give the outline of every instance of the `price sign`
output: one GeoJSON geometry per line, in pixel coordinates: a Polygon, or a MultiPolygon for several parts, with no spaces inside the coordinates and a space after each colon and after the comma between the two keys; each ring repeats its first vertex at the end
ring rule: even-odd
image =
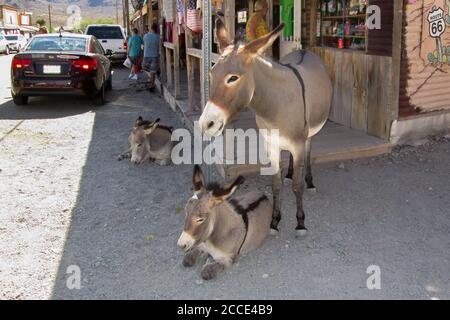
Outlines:
{"type": "Polygon", "coordinates": [[[446,24],[444,18],[444,13],[443,9],[439,8],[429,12],[427,20],[428,20],[429,24],[429,28],[430,36],[434,38],[438,38],[444,33],[446,28],[446,24]]]}

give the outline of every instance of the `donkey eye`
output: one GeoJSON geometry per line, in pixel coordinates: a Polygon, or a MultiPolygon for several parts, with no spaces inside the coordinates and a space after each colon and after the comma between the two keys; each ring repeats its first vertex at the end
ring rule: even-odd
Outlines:
{"type": "Polygon", "coordinates": [[[197,223],[201,223],[204,222],[205,218],[197,218],[196,221],[197,223]]]}
{"type": "Polygon", "coordinates": [[[139,147],[140,147],[143,145],[141,144],[136,145],[139,147]]]}
{"type": "Polygon", "coordinates": [[[238,76],[234,75],[233,75],[229,77],[227,81],[227,84],[230,84],[237,81],[239,78],[238,76]]]}

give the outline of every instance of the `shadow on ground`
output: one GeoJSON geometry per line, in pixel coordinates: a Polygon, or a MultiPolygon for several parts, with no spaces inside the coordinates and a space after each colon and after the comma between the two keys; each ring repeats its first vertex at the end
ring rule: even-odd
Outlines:
{"type": "MultiPolygon", "coordinates": [[[[448,163],[450,159],[449,141],[436,142],[419,149],[396,150],[393,155],[369,160],[350,161],[338,166],[334,164],[315,166],[315,179],[319,192],[313,195],[305,194],[305,208],[310,235],[303,239],[294,239],[295,215],[295,203],[291,190],[286,187],[283,194],[283,216],[280,236],[267,240],[259,250],[242,259],[215,280],[208,282],[200,280],[200,266],[185,270],[181,265],[182,255],[175,246],[184,221],[184,204],[190,196],[191,165],[162,167],[153,165],[133,166],[128,161],[118,162],[115,157],[127,147],[127,137],[134,119],[140,115],[149,118],[161,117],[162,121],[175,127],[181,127],[161,98],[147,93],[138,95],[131,92],[96,112],[92,137],[79,188],[77,201],[72,211],[72,220],[66,238],[63,254],[53,290],[52,299],[273,299],[376,298],[412,299],[450,298],[449,278],[450,247],[449,184],[448,163]],[[378,265],[381,271],[381,290],[369,290],[365,284],[369,276],[366,272],[369,265],[378,265]],[[67,286],[68,266],[77,265],[81,271],[81,289],[70,290],[67,286]],[[127,100],[127,105],[118,104],[127,100]]],[[[257,189],[270,193],[269,178],[249,178],[240,192],[257,189]]]]}

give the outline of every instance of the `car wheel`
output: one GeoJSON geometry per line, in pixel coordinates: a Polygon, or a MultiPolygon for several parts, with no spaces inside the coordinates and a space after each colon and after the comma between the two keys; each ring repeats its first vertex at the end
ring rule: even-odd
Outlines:
{"type": "Polygon", "coordinates": [[[13,101],[15,105],[26,105],[28,102],[28,98],[30,97],[26,96],[13,96],[13,101]]]}
{"type": "Polygon", "coordinates": [[[104,82],[101,88],[94,98],[94,104],[100,106],[105,104],[105,84],[104,82]]]}

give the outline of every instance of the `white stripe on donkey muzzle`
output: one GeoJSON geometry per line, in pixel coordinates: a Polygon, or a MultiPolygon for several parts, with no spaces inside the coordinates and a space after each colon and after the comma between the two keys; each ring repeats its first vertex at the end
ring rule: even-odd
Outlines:
{"type": "Polygon", "coordinates": [[[184,230],[178,240],[177,245],[182,249],[186,251],[190,249],[195,243],[195,239],[189,234],[185,231],[184,230]]]}
{"type": "Polygon", "coordinates": [[[223,109],[212,102],[208,101],[202,114],[199,120],[199,125],[202,132],[210,136],[218,136],[222,133],[226,123],[226,115],[223,109]]]}

